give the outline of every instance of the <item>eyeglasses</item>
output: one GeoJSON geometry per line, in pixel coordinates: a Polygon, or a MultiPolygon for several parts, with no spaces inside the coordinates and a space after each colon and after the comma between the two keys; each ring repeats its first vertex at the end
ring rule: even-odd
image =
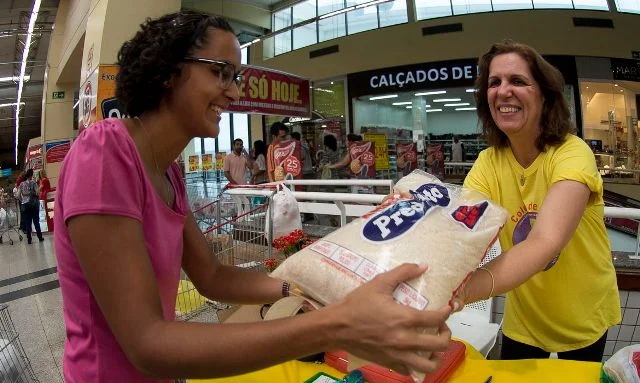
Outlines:
{"type": "Polygon", "coordinates": [[[189,62],[195,62],[202,63],[210,65],[212,73],[217,76],[218,76],[222,84],[225,89],[229,88],[234,81],[237,86],[240,86],[242,79],[242,71],[238,72],[235,71],[235,66],[229,62],[195,57],[186,57],[182,60],[189,62]]]}

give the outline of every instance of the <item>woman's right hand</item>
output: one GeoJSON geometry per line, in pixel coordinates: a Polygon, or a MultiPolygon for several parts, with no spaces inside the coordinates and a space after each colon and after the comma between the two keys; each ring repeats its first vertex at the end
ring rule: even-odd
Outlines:
{"type": "Polygon", "coordinates": [[[445,322],[451,311],[449,306],[433,311],[422,311],[400,304],[394,300],[392,295],[396,287],[403,282],[420,276],[426,271],[426,267],[413,264],[404,264],[394,269],[379,275],[371,281],[356,289],[333,307],[335,313],[344,326],[337,334],[339,347],[361,358],[387,367],[402,374],[409,374],[409,369],[425,372],[431,372],[437,368],[438,361],[434,352],[446,350],[450,341],[451,333],[445,322]],[[418,329],[439,328],[436,335],[419,333],[418,329]]]}

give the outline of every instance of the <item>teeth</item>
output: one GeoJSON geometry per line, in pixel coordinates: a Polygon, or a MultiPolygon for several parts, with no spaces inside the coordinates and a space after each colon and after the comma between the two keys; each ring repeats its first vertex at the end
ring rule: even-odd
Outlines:
{"type": "Polygon", "coordinates": [[[517,112],[522,108],[516,107],[500,107],[499,110],[500,112],[505,113],[513,113],[517,112]]]}

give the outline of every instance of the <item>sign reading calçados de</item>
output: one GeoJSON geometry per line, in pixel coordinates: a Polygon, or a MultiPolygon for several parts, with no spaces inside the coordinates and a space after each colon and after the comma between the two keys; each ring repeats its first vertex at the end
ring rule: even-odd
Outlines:
{"type": "Polygon", "coordinates": [[[248,66],[243,68],[243,80],[239,87],[240,95],[240,100],[231,104],[228,109],[231,112],[254,113],[272,115],[277,115],[303,117],[311,117],[310,106],[309,80],[305,79],[282,72],[256,67],[248,66]]]}

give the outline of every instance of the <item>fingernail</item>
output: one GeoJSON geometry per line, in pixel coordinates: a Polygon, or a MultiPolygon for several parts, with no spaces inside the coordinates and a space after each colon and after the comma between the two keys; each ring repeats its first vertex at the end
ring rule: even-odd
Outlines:
{"type": "Polygon", "coordinates": [[[429,267],[428,264],[424,263],[420,263],[419,265],[418,263],[419,268],[424,269],[426,271],[428,268],[429,267]]]}

